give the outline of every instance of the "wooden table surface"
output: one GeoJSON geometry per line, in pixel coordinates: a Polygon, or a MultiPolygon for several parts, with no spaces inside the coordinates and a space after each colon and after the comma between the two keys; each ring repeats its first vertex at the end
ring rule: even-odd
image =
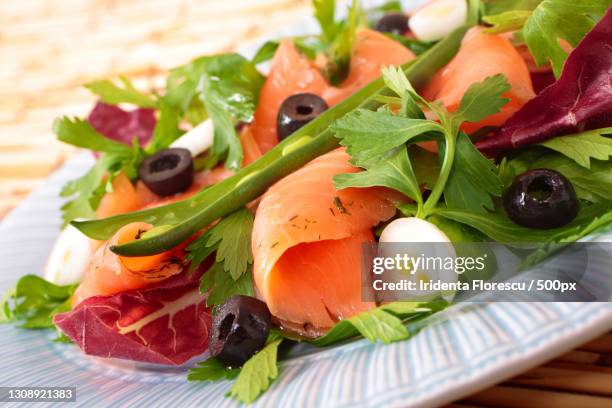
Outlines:
{"type": "MultiPolygon", "coordinates": [[[[73,149],[55,141],[51,128],[52,119],[63,114],[85,116],[95,99],[80,85],[90,80],[124,73],[136,80],[137,87],[150,88],[161,86],[164,73],[169,69],[202,54],[226,51],[291,25],[310,12],[309,0],[2,0],[0,4],[0,218],[42,182],[48,174],[74,153],[73,149]]],[[[612,332],[535,369],[450,405],[454,407],[612,407],[612,332]]]]}

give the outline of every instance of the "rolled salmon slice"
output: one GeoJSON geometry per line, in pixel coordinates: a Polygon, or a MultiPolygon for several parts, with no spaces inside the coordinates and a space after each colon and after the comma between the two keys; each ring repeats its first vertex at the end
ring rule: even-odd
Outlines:
{"type": "Polygon", "coordinates": [[[371,227],[394,216],[393,195],[387,190],[379,188],[335,190],[332,179],[335,174],[360,171],[348,163],[349,157],[342,147],[315,159],[297,171],[282,179],[274,185],[263,195],[255,216],[252,245],[254,257],[254,280],[257,293],[267,304],[271,312],[284,326],[305,334],[318,334],[330,328],[337,321],[373,307],[373,303],[361,301],[360,243],[372,241],[371,227]]]}
{"type": "Polygon", "coordinates": [[[460,49],[454,58],[441,70],[437,73],[421,93],[428,100],[441,100],[445,107],[451,112],[457,109],[462,97],[471,84],[482,81],[486,78],[498,74],[503,74],[511,86],[510,90],[503,95],[511,100],[496,114],[492,115],[477,123],[466,123],[461,127],[466,133],[471,133],[485,126],[499,126],[529,100],[535,96],[532,85],[529,70],[524,60],[509,40],[499,35],[492,35],[484,33],[482,27],[474,27],[468,31],[462,42],[460,49]]]}
{"type": "MultiPolygon", "coordinates": [[[[373,236],[370,230],[363,230],[343,239],[327,240],[299,244],[288,249],[279,259],[270,273],[268,292],[274,294],[268,298],[268,306],[276,312],[275,316],[281,319],[283,325],[290,330],[306,335],[313,336],[321,335],[341,319],[347,318],[376,306],[374,302],[362,302],[361,255],[361,247],[363,243],[373,242],[373,236]]],[[[372,291],[370,287],[363,289],[372,291]]]]}

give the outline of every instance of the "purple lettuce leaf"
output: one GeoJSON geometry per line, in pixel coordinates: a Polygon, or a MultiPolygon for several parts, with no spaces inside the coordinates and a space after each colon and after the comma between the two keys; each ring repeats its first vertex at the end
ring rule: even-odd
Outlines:
{"type": "Polygon", "coordinates": [[[541,142],[552,137],[579,132],[583,130],[612,126],[612,8],[605,15],[568,56],[559,80],[546,88],[526,104],[503,124],[496,135],[479,141],[475,145],[488,156],[497,157],[507,150],[541,142]]]}
{"type": "Polygon", "coordinates": [[[139,108],[129,111],[124,110],[118,106],[106,104],[102,102],[98,102],[88,116],[88,121],[95,130],[107,137],[116,141],[131,145],[133,138],[136,137],[139,142],[140,146],[146,145],[151,138],[156,124],[155,109],[139,108]]]}

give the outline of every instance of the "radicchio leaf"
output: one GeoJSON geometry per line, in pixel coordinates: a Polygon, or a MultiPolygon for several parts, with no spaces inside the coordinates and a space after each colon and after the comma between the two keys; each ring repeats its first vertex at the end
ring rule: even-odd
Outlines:
{"type": "Polygon", "coordinates": [[[87,354],[102,357],[109,357],[161,364],[179,365],[206,351],[208,347],[208,336],[212,321],[210,309],[206,307],[206,296],[199,292],[199,279],[207,264],[191,274],[184,272],[159,283],[140,290],[131,290],[108,296],[94,296],[83,301],[72,311],[55,315],[53,320],[55,325],[87,354]]]}
{"type": "Polygon", "coordinates": [[[156,124],[155,109],[140,108],[129,111],[124,110],[118,106],[106,104],[102,102],[98,102],[88,116],[89,123],[100,133],[111,139],[130,145],[135,136],[138,140],[140,146],[144,146],[151,138],[156,124]]]}
{"type": "Polygon", "coordinates": [[[545,89],[526,104],[503,124],[497,135],[479,141],[475,144],[482,152],[490,156],[498,156],[506,150],[540,142],[556,136],[573,133],[586,129],[612,126],[612,8],[605,15],[568,56],[559,80],[545,89]]]}

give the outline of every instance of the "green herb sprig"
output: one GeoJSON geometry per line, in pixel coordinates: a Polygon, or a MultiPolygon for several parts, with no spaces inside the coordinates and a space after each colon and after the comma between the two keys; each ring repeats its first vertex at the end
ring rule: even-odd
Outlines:
{"type": "Polygon", "coordinates": [[[458,130],[463,121],[476,122],[500,110],[507,100],[501,96],[509,87],[505,77],[497,75],[470,86],[463,97],[456,112],[450,114],[437,102],[430,103],[418,95],[401,69],[391,67],[383,70],[383,77],[389,87],[400,97],[398,114],[393,114],[390,107],[375,112],[359,109],[336,121],[332,128],[351,156],[352,164],[365,168],[365,172],[348,175],[339,175],[334,178],[335,188],[360,187],[380,185],[392,188],[405,194],[417,203],[416,216],[426,218],[438,204],[443,193],[448,206],[483,211],[481,206],[492,208],[491,196],[501,196],[502,185],[496,173],[495,166],[478,152],[465,134],[458,130]],[[427,200],[423,202],[419,184],[410,162],[405,145],[429,139],[437,140],[442,158],[439,174],[427,200]],[[420,105],[436,114],[437,121],[425,119],[420,105]]]}
{"type": "Polygon", "coordinates": [[[200,282],[200,291],[207,294],[207,305],[211,306],[221,304],[230,296],[239,294],[253,296],[252,267],[253,260],[251,246],[251,238],[253,226],[253,215],[246,209],[241,209],[229,215],[212,227],[187,247],[188,257],[192,270],[196,268],[207,258],[216,252],[214,264],[202,275],[200,282]]]}

